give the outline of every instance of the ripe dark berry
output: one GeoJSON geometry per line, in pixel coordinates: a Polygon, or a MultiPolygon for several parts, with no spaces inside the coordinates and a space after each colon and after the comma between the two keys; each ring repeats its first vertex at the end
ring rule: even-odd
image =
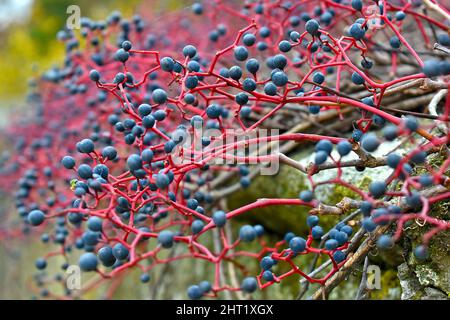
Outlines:
{"type": "Polygon", "coordinates": [[[119,61],[123,63],[126,62],[129,58],[129,53],[122,48],[116,51],[115,58],[119,61]]]}
{"type": "Polygon", "coordinates": [[[354,72],[351,77],[352,82],[357,85],[361,85],[364,84],[365,80],[364,79],[361,75],[356,72],[354,72]]]}
{"type": "Polygon", "coordinates": [[[344,156],[350,153],[352,149],[352,144],[348,141],[347,140],[343,140],[338,143],[336,147],[338,152],[341,156],[344,156]]]}
{"type": "Polygon", "coordinates": [[[203,292],[202,291],[198,285],[193,285],[188,288],[187,293],[189,298],[194,300],[199,299],[203,296],[203,292]]]}
{"type": "Polygon", "coordinates": [[[377,241],[377,246],[381,249],[386,249],[390,248],[393,244],[393,241],[391,237],[387,235],[382,235],[377,241]]]}
{"type": "Polygon", "coordinates": [[[309,202],[313,200],[314,196],[314,195],[311,191],[307,190],[303,190],[305,191],[301,191],[299,195],[300,200],[304,201],[305,202],[309,202]]]}
{"type": "Polygon", "coordinates": [[[97,82],[100,80],[100,73],[96,70],[91,70],[89,74],[89,77],[92,81],[97,82]]]}
{"type": "Polygon", "coordinates": [[[415,256],[417,260],[422,261],[427,260],[429,257],[430,256],[429,251],[427,247],[423,245],[418,245],[414,250],[414,256],[415,256]]]}
{"type": "Polygon", "coordinates": [[[183,54],[185,57],[194,58],[197,53],[197,49],[192,45],[186,45],[183,49],[183,54]]]}
{"type": "Polygon", "coordinates": [[[45,216],[43,212],[39,210],[33,210],[28,214],[27,219],[30,224],[34,226],[38,226],[38,225],[42,224],[45,219],[45,216]]]}
{"type": "Polygon", "coordinates": [[[118,243],[113,247],[112,252],[113,256],[118,260],[124,260],[128,258],[129,254],[129,251],[122,243],[118,243]]]}
{"type": "Polygon", "coordinates": [[[289,242],[289,246],[293,251],[294,253],[298,253],[303,252],[306,248],[306,240],[300,237],[293,237],[289,242]]]}
{"type": "Polygon", "coordinates": [[[380,143],[377,137],[374,133],[368,133],[362,137],[361,144],[362,148],[368,152],[372,152],[376,150],[378,147],[380,143]]]}
{"type": "Polygon", "coordinates": [[[318,216],[314,215],[311,215],[307,217],[307,225],[311,228],[317,225],[318,225],[319,221],[320,220],[318,216]]]}
{"type": "Polygon", "coordinates": [[[88,219],[87,224],[88,229],[95,232],[96,230],[97,232],[102,231],[102,225],[103,221],[101,218],[94,216],[93,216],[88,219]]]}
{"type": "Polygon", "coordinates": [[[239,233],[239,237],[242,241],[249,242],[253,241],[256,237],[256,233],[253,227],[249,225],[244,225],[246,226],[241,227],[239,233]]]}
{"type": "Polygon", "coordinates": [[[71,169],[75,167],[75,159],[73,157],[69,156],[65,156],[62,160],[61,162],[63,166],[67,169],[71,169]]]}
{"type": "Polygon", "coordinates": [[[173,232],[168,230],[164,230],[160,232],[157,238],[158,243],[164,248],[169,248],[173,246],[174,236],[173,232]]]}
{"type": "Polygon", "coordinates": [[[93,141],[90,139],[83,139],[83,140],[77,143],[77,147],[80,152],[83,153],[89,153],[93,152],[95,147],[93,141]]]}
{"type": "Polygon", "coordinates": [[[79,259],[79,265],[82,271],[87,271],[85,272],[94,271],[97,269],[97,265],[98,263],[97,258],[95,254],[91,252],[87,252],[87,253],[82,254],[79,259]]]}
{"type": "Polygon", "coordinates": [[[247,277],[242,281],[241,288],[244,292],[249,293],[253,293],[257,288],[257,282],[255,278],[251,277],[247,277]]]}
{"type": "Polygon", "coordinates": [[[152,93],[152,98],[154,102],[158,104],[162,104],[166,102],[167,100],[167,94],[164,90],[160,89],[155,89],[152,93]]]}
{"type": "Polygon", "coordinates": [[[359,23],[354,23],[350,28],[349,32],[351,36],[357,40],[359,40],[363,39],[365,35],[365,31],[361,26],[359,23]]]}
{"type": "Polygon", "coordinates": [[[248,50],[243,46],[236,46],[234,50],[234,56],[236,60],[241,61],[245,61],[248,57],[248,50]]]}
{"type": "Polygon", "coordinates": [[[362,10],[363,6],[363,4],[361,0],[352,0],[351,3],[351,4],[354,9],[359,11],[362,10]]]}
{"type": "Polygon", "coordinates": [[[194,234],[198,234],[199,233],[203,230],[204,226],[204,225],[203,221],[196,219],[198,220],[194,220],[191,226],[191,229],[194,234]]]}
{"type": "Polygon", "coordinates": [[[256,37],[252,34],[245,34],[243,37],[243,42],[246,46],[250,46],[254,45],[256,41],[256,37]]]}
{"type": "Polygon", "coordinates": [[[336,262],[339,263],[345,260],[346,258],[345,254],[342,251],[338,250],[333,253],[333,257],[336,262]]]}
{"type": "Polygon", "coordinates": [[[279,43],[278,47],[281,52],[288,52],[290,51],[292,47],[289,41],[284,40],[279,43]]]}
{"type": "Polygon", "coordinates": [[[378,198],[385,194],[387,186],[385,182],[383,181],[376,181],[369,184],[369,190],[372,196],[376,198],[378,198]]]}
{"type": "Polygon", "coordinates": [[[225,225],[226,221],[226,215],[224,211],[216,211],[213,215],[212,217],[213,221],[217,227],[222,227],[225,225]]]}
{"type": "Polygon", "coordinates": [[[168,57],[163,57],[160,62],[161,68],[163,70],[167,72],[169,72],[173,71],[174,67],[174,60],[172,58],[168,57]]]}
{"type": "Polygon", "coordinates": [[[42,270],[46,268],[47,266],[47,261],[43,258],[39,258],[35,261],[35,265],[38,270],[42,270]]]}
{"type": "Polygon", "coordinates": [[[317,35],[318,31],[320,27],[318,21],[314,19],[312,19],[307,21],[305,27],[307,32],[314,36],[317,35]]]}

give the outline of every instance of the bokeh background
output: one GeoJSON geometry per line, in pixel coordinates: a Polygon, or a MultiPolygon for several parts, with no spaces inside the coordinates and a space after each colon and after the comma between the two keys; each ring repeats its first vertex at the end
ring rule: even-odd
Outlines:
{"type": "MultiPolygon", "coordinates": [[[[63,27],[68,16],[66,12],[68,6],[74,4],[80,6],[82,16],[86,16],[94,20],[104,19],[112,10],[121,10],[123,17],[131,17],[134,13],[143,14],[147,11],[157,12],[161,19],[175,10],[189,10],[193,1],[173,0],[78,0],[0,0],[0,68],[2,83],[0,87],[0,128],[8,123],[11,113],[19,109],[27,110],[26,97],[28,81],[37,78],[48,68],[62,63],[64,56],[64,45],[56,40],[56,32],[63,27]]],[[[22,239],[8,239],[8,243],[0,243],[0,299],[31,299],[40,290],[33,285],[34,260],[49,250],[35,236],[22,239]]],[[[151,282],[147,287],[138,283],[139,272],[128,274],[122,286],[113,297],[117,299],[149,299],[164,298],[169,299],[186,298],[185,287],[203,279],[210,271],[206,265],[198,261],[182,262],[177,264],[165,266],[153,273],[151,282]],[[161,277],[170,273],[170,277],[161,277]]],[[[289,167],[282,167],[280,173],[274,177],[260,177],[254,180],[251,187],[245,191],[234,194],[227,202],[230,208],[237,207],[263,197],[296,197],[298,191],[307,188],[303,175],[289,167]]],[[[263,223],[266,227],[269,241],[278,241],[288,230],[301,234],[306,232],[305,226],[306,210],[289,207],[284,207],[273,210],[269,208],[258,210],[258,214],[247,217],[245,221],[238,221],[236,228],[245,223],[263,223]]],[[[370,256],[371,262],[380,266],[382,270],[382,289],[371,293],[370,299],[399,299],[402,293],[399,277],[403,250],[400,244],[389,252],[370,256]]],[[[288,281],[256,294],[255,298],[288,299],[295,299],[299,291],[298,277],[293,277],[288,281]]],[[[361,272],[358,268],[331,294],[330,299],[352,299],[358,289],[361,272]]],[[[348,179],[357,186],[366,186],[373,177],[379,178],[384,174],[376,169],[367,169],[364,177],[358,172],[349,172],[348,179]]],[[[336,187],[323,194],[330,201],[337,202],[345,196],[353,196],[344,189],[336,187]]],[[[7,210],[11,210],[12,204],[0,195],[0,220],[7,210]]],[[[305,148],[291,158],[308,161],[311,154],[311,150],[305,148]]],[[[101,298],[107,287],[82,298],[101,298]]],[[[58,264],[49,267],[50,275],[61,271],[58,264]]],[[[445,247],[448,241],[446,237],[437,243],[436,247],[445,247]]],[[[336,221],[331,218],[324,222],[324,227],[331,227],[336,221]]],[[[442,208],[443,214],[448,214],[448,204],[442,208]]],[[[83,281],[88,279],[88,275],[83,275],[83,281]]],[[[237,298],[234,296],[225,296],[222,298],[237,298]]],[[[0,145],[0,152],[6,147],[0,145]]],[[[5,222],[0,221],[0,229],[5,222]]],[[[259,269],[255,263],[255,272],[259,269]]],[[[412,235],[418,239],[419,235],[412,235]]],[[[449,259],[448,254],[443,257],[449,259]]]]}

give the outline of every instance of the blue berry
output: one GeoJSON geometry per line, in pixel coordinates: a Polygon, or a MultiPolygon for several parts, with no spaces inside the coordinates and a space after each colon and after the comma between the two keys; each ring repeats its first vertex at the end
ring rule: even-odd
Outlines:
{"type": "Polygon", "coordinates": [[[97,254],[100,261],[101,261],[104,266],[109,267],[113,266],[116,262],[116,258],[114,257],[112,248],[109,246],[103,246],[105,247],[100,248],[97,254]]]}
{"type": "Polygon", "coordinates": [[[201,3],[200,3],[197,2],[192,5],[192,10],[195,14],[200,15],[203,13],[203,7],[201,3]]]}
{"type": "Polygon", "coordinates": [[[211,119],[215,119],[220,117],[221,113],[221,108],[217,105],[215,104],[211,104],[213,105],[209,105],[206,109],[206,112],[207,116],[211,119]]]}
{"type": "Polygon", "coordinates": [[[247,94],[242,92],[240,93],[238,93],[235,97],[236,102],[240,105],[244,105],[248,102],[249,98],[247,94]]]}
{"type": "Polygon", "coordinates": [[[124,260],[128,258],[129,254],[129,251],[122,243],[118,243],[113,247],[112,252],[114,256],[117,260],[124,260]]]}
{"type": "Polygon", "coordinates": [[[165,189],[170,184],[170,180],[167,174],[160,172],[156,175],[156,186],[160,189],[165,189]]]}
{"type": "Polygon", "coordinates": [[[429,251],[427,247],[423,245],[418,245],[414,250],[414,256],[415,256],[417,260],[422,261],[427,260],[429,257],[430,256],[429,251]]]}
{"type": "Polygon", "coordinates": [[[243,42],[246,46],[250,46],[254,45],[256,41],[256,37],[252,34],[245,34],[243,37],[243,42]]]}
{"type": "Polygon", "coordinates": [[[274,260],[270,257],[268,256],[266,256],[262,258],[260,262],[260,265],[263,270],[268,270],[272,268],[274,264],[274,260]]]}
{"type": "Polygon", "coordinates": [[[150,149],[146,149],[142,151],[141,155],[141,159],[145,162],[150,163],[152,160],[154,156],[154,152],[150,149]]]}
{"type": "Polygon", "coordinates": [[[142,168],[142,160],[139,155],[135,154],[133,154],[129,156],[127,160],[127,164],[130,170],[134,171],[139,169],[142,168]]]}
{"type": "Polygon", "coordinates": [[[203,294],[206,293],[210,292],[212,290],[212,286],[211,286],[210,282],[205,280],[206,281],[201,281],[198,285],[201,290],[203,294]]]}
{"type": "Polygon", "coordinates": [[[336,262],[339,263],[345,260],[346,258],[345,254],[342,251],[338,250],[333,253],[333,257],[336,262]]]}
{"type": "Polygon", "coordinates": [[[253,277],[248,277],[244,279],[241,285],[241,288],[244,292],[249,293],[253,293],[257,288],[257,282],[255,278],[253,277]]]}
{"type": "Polygon", "coordinates": [[[311,215],[307,217],[307,224],[309,228],[311,228],[317,225],[318,225],[319,221],[320,220],[318,216],[314,215],[311,215]]]}
{"type": "Polygon", "coordinates": [[[349,141],[345,140],[343,140],[339,142],[336,147],[338,152],[341,156],[344,156],[350,153],[352,149],[352,145],[349,141]]]}
{"type": "Polygon", "coordinates": [[[286,85],[288,82],[288,76],[282,71],[276,71],[278,72],[274,72],[271,77],[272,82],[278,87],[282,87],[286,85]]]}
{"type": "Polygon", "coordinates": [[[173,232],[168,230],[164,230],[160,232],[157,238],[158,243],[164,248],[169,248],[173,246],[174,236],[173,232]]]}
{"type": "Polygon", "coordinates": [[[368,217],[367,217],[362,220],[362,225],[365,230],[369,232],[371,232],[375,230],[376,229],[376,225],[372,218],[368,217]]]}
{"type": "Polygon", "coordinates": [[[364,79],[359,73],[355,72],[354,71],[351,77],[352,82],[357,85],[361,85],[364,84],[365,80],[364,79]]]}
{"type": "Polygon", "coordinates": [[[314,196],[315,195],[311,192],[313,191],[305,190],[303,191],[301,191],[299,195],[300,200],[304,201],[305,202],[309,202],[313,200],[314,196]]]}
{"type": "Polygon", "coordinates": [[[203,292],[202,291],[198,285],[193,285],[188,288],[187,293],[189,298],[194,300],[199,299],[203,296],[203,292]]]}
{"type": "Polygon", "coordinates": [[[378,147],[380,143],[377,137],[374,133],[369,133],[365,135],[364,135],[361,141],[361,145],[364,150],[368,152],[372,152],[376,150],[378,147]]]}
{"type": "Polygon", "coordinates": [[[87,224],[88,229],[95,232],[98,232],[102,230],[102,225],[103,221],[101,218],[94,216],[93,216],[88,219],[87,224]]]}
{"type": "Polygon", "coordinates": [[[240,228],[239,235],[239,237],[242,241],[249,242],[253,241],[256,237],[256,233],[253,227],[249,225],[244,225],[244,226],[240,228]]]}
{"type": "Polygon", "coordinates": [[[97,258],[95,254],[91,252],[87,252],[87,253],[82,254],[79,259],[79,265],[82,271],[87,271],[85,272],[94,271],[97,269],[97,265],[98,263],[97,258]]]}
{"type": "Polygon", "coordinates": [[[402,158],[402,157],[397,154],[393,153],[390,153],[387,158],[387,162],[388,166],[394,169],[396,169],[400,162],[402,158]]]}
{"type": "Polygon", "coordinates": [[[273,281],[274,279],[273,273],[271,271],[267,270],[263,272],[262,277],[264,280],[269,281],[273,281]]]}
{"type": "Polygon", "coordinates": [[[363,6],[363,4],[361,0],[352,0],[351,3],[351,4],[353,8],[354,9],[359,11],[362,10],[363,6]]]}
{"type": "Polygon", "coordinates": [[[116,60],[117,60],[124,63],[125,62],[129,59],[129,53],[122,48],[121,48],[116,51],[115,56],[116,60]]]}
{"type": "Polygon", "coordinates": [[[265,231],[263,226],[261,225],[255,225],[254,228],[255,231],[257,236],[259,237],[263,236],[265,231]]]}
{"type": "Polygon", "coordinates": [[[67,169],[71,169],[75,167],[75,159],[73,157],[69,156],[65,156],[62,160],[61,162],[63,166],[67,169]]]}
{"type": "Polygon", "coordinates": [[[256,73],[259,69],[259,63],[257,59],[251,58],[253,59],[249,59],[246,63],[246,67],[247,71],[253,74],[257,74],[256,73]]]}
{"type": "Polygon", "coordinates": [[[281,52],[288,52],[290,51],[292,47],[289,41],[284,40],[279,43],[278,47],[281,52]]]}
{"type": "Polygon", "coordinates": [[[279,69],[283,69],[286,67],[287,63],[287,59],[284,55],[280,54],[278,54],[274,56],[272,60],[274,66],[279,69]]]}
{"type": "Polygon", "coordinates": [[[386,249],[390,248],[393,244],[393,241],[391,237],[387,235],[382,235],[377,241],[377,246],[381,249],[386,249]]]}
{"type": "Polygon", "coordinates": [[[192,45],[186,45],[183,49],[182,51],[184,56],[186,57],[193,58],[197,53],[197,49],[192,45]]]}
{"type": "Polygon", "coordinates": [[[441,33],[437,35],[437,37],[438,43],[444,46],[450,47],[450,36],[447,34],[445,33],[441,33]]]}
{"type": "Polygon", "coordinates": [[[167,94],[164,90],[157,88],[159,89],[155,89],[152,93],[152,98],[155,103],[160,104],[164,104],[167,100],[167,94]]]}
{"type": "Polygon", "coordinates": [[[315,157],[315,161],[314,161],[316,165],[319,165],[323,163],[327,160],[329,154],[324,151],[317,151],[315,157]]]}
{"type": "Polygon", "coordinates": [[[321,84],[323,83],[325,79],[324,75],[321,72],[317,72],[313,74],[313,81],[316,83],[321,84]]]}
{"type": "Polygon", "coordinates": [[[390,38],[389,42],[392,48],[396,49],[400,48],[401,43],[398,37],[396,36],[394,36],[390,38]]]}
{"type": "Polygon", "coordinates": [[[333,144],[328,140],[324,139],[321,139],[315,146],[315,150],[316,152],[323,151],[327,153],[328,155],[331,154],[332,148],[333,148],[333,144]]]}
{"type": "Polygon", "coordinates": [[[191,226],[191,229],[194,234],[198,234],[199,233],[203,230],[204,226],[204,225],[203,221],[196,219],[198,220],[194,220],[191,226]]]}
{"type": "Polygon", "coordinates": [[[325,242],[325,248],[328,250],[332,250],[336,249],[339,245],[337,241],[334,239],[330,239],[325,242]]]}
{"type": "Polygon", "coordinates": [[[318,226],[314,226],[311,230],[311,234],[313,238],[317,240],[322,238],[321,237],[323,236],[324,232],[322,228],[323,227],[318,226]]]}
{"type": "Polygon", "coordinates": [[[405,127],[411,131],[415,131],[417,130],[419,126],[418,122],[416,118],[412,116],[406,116],[404,120],[405,127]]]}
{"type": "Polygon", "coordinates": [[[46,260],[43,258],[38,258],[35,262],[35,266],[38,270],[42,270],[46,268],[47,264],[46,260]]]}
{"type": "Polygon", "coordinates": [[[398,128],[394,125],[388,125],[390,126],[386,126],[383,130],[383,135],[386,140],[391,141],[395,140],[398,135],[398,128]]]}
{"type": "Polygon", "coordinates": [[[362,138],[363,134],[363,132],[362,131],[358,129],[354,129],[354,131],[352,133],[352,139],[357,142],[362,138]]]}
{"type": "Polygon", "coordinates": [[[313,19],[307,21],[305,27],[307,32],[314,36],[317,35],[318,31],[320,27],[320,26],[317,20],[313,19]]]}
{"type": "Polygon", "coordinates": [[[94,144],[92,140],[90,139],[84,139],[78,143],[77,144],[77,149],[82,153],[90,153],[94,151],[94,144]]]}
{"type": "Polygon", "coordinates": [[[150,280],[150,275],[149,275],[146,273],[142,274],[140,277],[140,281],[143,283],[148,283],[150,280]]]}
{"type": "Polygon", "coordinates": [[[236,46],[234,50],[234,56],[236,60],[241,61],[245,61],[248,57],[248,50],[243,46],[236,46]]]}
{"type": "Polygon", "coordinates": [[[229,77],[235,80],[239,80],[242,76],[242,69],[238,66],[232,66],[229,70],[229,77]]]}
{"type": "Polygon", "coordinates": [[[399,12],[396,12],[395,17],[397,21],[401,21],[405,19],[406,15],[405,12],[401,11],[397,11],[399,12]]]}
{"type": "Polygon", "coordinates": [[[298,253],[303,252],[306,248],[306,240],[300,237],[293,237],[289,242],[289,247],[295,252],[293,253],[298,253]]]}
{"type": "Polygon", "coordinates": [[[256,90],[257,85],[255,81],[254,80],[250,78],[246,78],[242,83],[243,89],[246,91],[251,92],[255,90],[256,90]]]}
{"type": "Polygon", "coordinates": [[[213,215],[212,217],[213,221],[217,227],[222,227],[225,225],[226,221],[226,213],[223,211],[216,211],[213,215]]]}
{"type": "Polygon", "coordinates": [[[91,70],[89,74],[89,77],[92,81],[97,82],[100,80],[100,73],[96,70],[91,70]]]}
{"type": "Polygon", "coordinates": [[[419,176],[419,183],[424,187],[428,187],[432,185],[433,183],[433,177],[425,174],[426,175],[423,175],[419,176]]]}
{"type": "Polygon", "coordinates": [[[160,61],[161,69],[167,72],[169,72],[173,71],[174,67],[174,61],[172,58],[168,57],[163,57],[160,61]]]}
{"type": "Polygon", "coordinates": [[[376,181],[369,184],[369,190],[372,196],[376,198],[378,198],[385,194],[387,186],[385,181],[376,181]]]}
{"type": "Polygon", "coordinates": [[[30,224],[34,226],[37,226],[43,223],[45,219],[45,216],[43,212],[39,210],[33,210],[28,214],[27,219],[30,224]]]}
{"type": "Polygon", "coordinates": [[[349,32],[351,36],[357,40],[359,40],[363,39],[365,35],[365,31],[359,23],[354,23],[350,28],[349,32]]]}
{"type": "Polygon", "coordinates": [[[269,82],[265,84],[264,89],[265,94],[266,94],[270,96],[275,96],[277,93],[277,88],[275,84],[271,82],[269,82]]]}

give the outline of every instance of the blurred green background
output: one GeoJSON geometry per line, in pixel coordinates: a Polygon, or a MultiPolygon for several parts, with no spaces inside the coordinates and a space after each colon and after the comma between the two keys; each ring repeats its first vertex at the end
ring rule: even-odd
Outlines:
{"type": "Polygon", "coordinates": [[[68,16],[66,10],[69,5],[78,5],[81,10],[81,15],[94,19],[104,19],[111,11],[116,9],[121,11],[124,17],[130,17],[134,14],[145,14],[145,10],[170,11],[180,8],[193,1],[173,0],[156,1],[152,0],[103,0],[99,1],[85,0],[0,0],[0,66],[3,82],[0,88],[0,109],[14,109],[22,101],[27,89],[27,84],[29,79],[38,75],[54,64],[61,63],[64,57],[64,45],[56,40],[56,34],[64,25],[68,16]]]}

